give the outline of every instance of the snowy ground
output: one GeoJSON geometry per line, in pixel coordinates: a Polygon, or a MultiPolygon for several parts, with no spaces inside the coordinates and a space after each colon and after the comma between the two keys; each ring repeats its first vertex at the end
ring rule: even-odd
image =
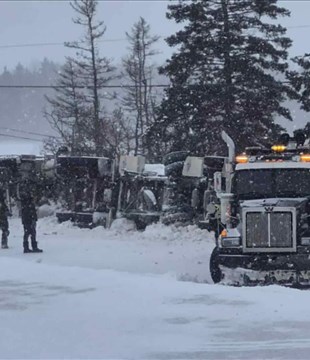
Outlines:
{"type": "Polygon", "coordinates": [[[57,224],[53,218],[44,218],[38,222],[39,246],[44,249],[44,254],[22,254],[22,228],[19,219],[11,219],[10,250],[0,250],[0,358],[11,359],[69,359],[259,359],[308,359],[310,348],[310,291],[303,291],[275,286],[250,288],[237,288],[211,284],[208,263],[214,241],[209,234],[194,227],[179,228],[156,225],[148,227],[144,233],[135,232],[123,221],[117,221],[111,231],[100,228],[92,230],[77,229],[68,224],[57,224]]]}

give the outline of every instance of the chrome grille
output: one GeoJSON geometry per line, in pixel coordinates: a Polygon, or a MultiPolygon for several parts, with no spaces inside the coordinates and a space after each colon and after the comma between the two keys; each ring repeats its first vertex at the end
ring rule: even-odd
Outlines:
{"type": "Polygon", "coordinates": [[[287,212],[285,213],[279,213],[275,212],[270,214],[270,241],[271,247],[291,247],[293,239],[292,236],[292,213],[287,212]]]}
{"type": "Polygon", "coordinates": [[[249,212],[246,216],[246,247],[268,247],[268,214],[260,212],[249,212]]]}
{"type": "Polygon", "coordinates": [[[244,225],[243,232],[243,247],[245,251],[290,251],[296,248],[296,230],[295,208],[275,208],[271,211],[267,211],[263,206],[262,208],[250,209],[244,209],[243,212],[244,225]]]}

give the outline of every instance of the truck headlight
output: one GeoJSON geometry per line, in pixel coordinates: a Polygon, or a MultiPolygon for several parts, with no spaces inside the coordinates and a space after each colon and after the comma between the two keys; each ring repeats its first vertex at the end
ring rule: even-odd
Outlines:
{"type": "Polygon", "coordinates": [[[241,244],[241,238],[239,237],[224,237],[220,239],[222,240],[221,241],[222,247],[233,247],[240,246],[241,244]]]}

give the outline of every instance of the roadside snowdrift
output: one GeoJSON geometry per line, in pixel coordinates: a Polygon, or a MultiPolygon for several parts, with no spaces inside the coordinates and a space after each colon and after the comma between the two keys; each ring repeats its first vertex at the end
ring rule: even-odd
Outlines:
{"type": "Polygon", "coordinates": [[[10,359],[60,359],[216,359],[309,359],[310,343],[307,335],[310,330],[310,292],[284,288],[276,286],[249,288],[238,288],[208,284],[210,277],[208,269],[209,256],[213,247],[213,240],[210,234],[193,226],[182,228],[152,225],[143,232],[134,232],[131,224],[123,220],[116,221],[111,229],[80,230],[69,223],[57,224],[54,218],[43,218],[38,221],[38,239],[44,254],[22,254],[22,227],[19,219],[11,219],[10,249],[0,251],[0,332],[0,358],[10,359]],[[183,282],[176,279],[197,281],[204,283],[183,282]]]}
{"type": "MultiPolygon", "coordinates": [[[[42,262],[67,266],[77,266],[98,269],[111,269],[136,273],[170,274],[180,280],[186,280],[200,282],[212,282],[209,272],[209,257],[214,246],[213,236],[204,230],[201,230],[195,226],[182,227],[166,226],[159,224],[148,226],[144,232],[136,231],[133,223],[125,219],[117,219],[109,230],[99,227],[92,230],[86,229],[80,229],[74,226],[69,222],[58,224],[54,217],[47,217],[39,220],[37,228],[39,246],[44,249],[44,257],[42,262]]],[[[9,256],[18,256],[25,259],[24,254],[21,254],[22,246],[22,227],[19,219],[12,219],[11,224],[10,251],[5,254],[9,256]]],[[[25,260],[32,261],[31,257],[25,260]]]]}

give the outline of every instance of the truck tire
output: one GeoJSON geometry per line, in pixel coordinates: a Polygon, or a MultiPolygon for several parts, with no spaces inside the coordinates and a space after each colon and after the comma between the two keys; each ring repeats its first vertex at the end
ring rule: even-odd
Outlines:
{"type": "Polygon", "coordinates": [[[163,157],[163,164],[166,166],[175,162],[180,162],[178,161],[184,162],[187,156],[189,156],[190,152],[186,151],[175,151],[177,152],[172,152],[168,154],[163,157]]]}
{"type": "Polygon", "coordinates": [[[136,230],[140,231],[144,231],[146,228],[147,224],[141,220],[139,219],[135,219],[136,230]]]}
{"type": "Polygon", "coordinates": [[[165,175],[167,176],[171,176],[175,178],[182,177],[182,173],[184,164],[184,161],[178,161],[165,166],[165,175]]]}
{"type": "Polygon", "coordinates": [[[216,284],[220,282],[222,280],[223,276],[222,272],[219,266],[218,257],[218,251],[217,247],[215,247],[212,252],[210,259],[210,265],[209,265],[211,277],[214,283],[216,284]]]}

